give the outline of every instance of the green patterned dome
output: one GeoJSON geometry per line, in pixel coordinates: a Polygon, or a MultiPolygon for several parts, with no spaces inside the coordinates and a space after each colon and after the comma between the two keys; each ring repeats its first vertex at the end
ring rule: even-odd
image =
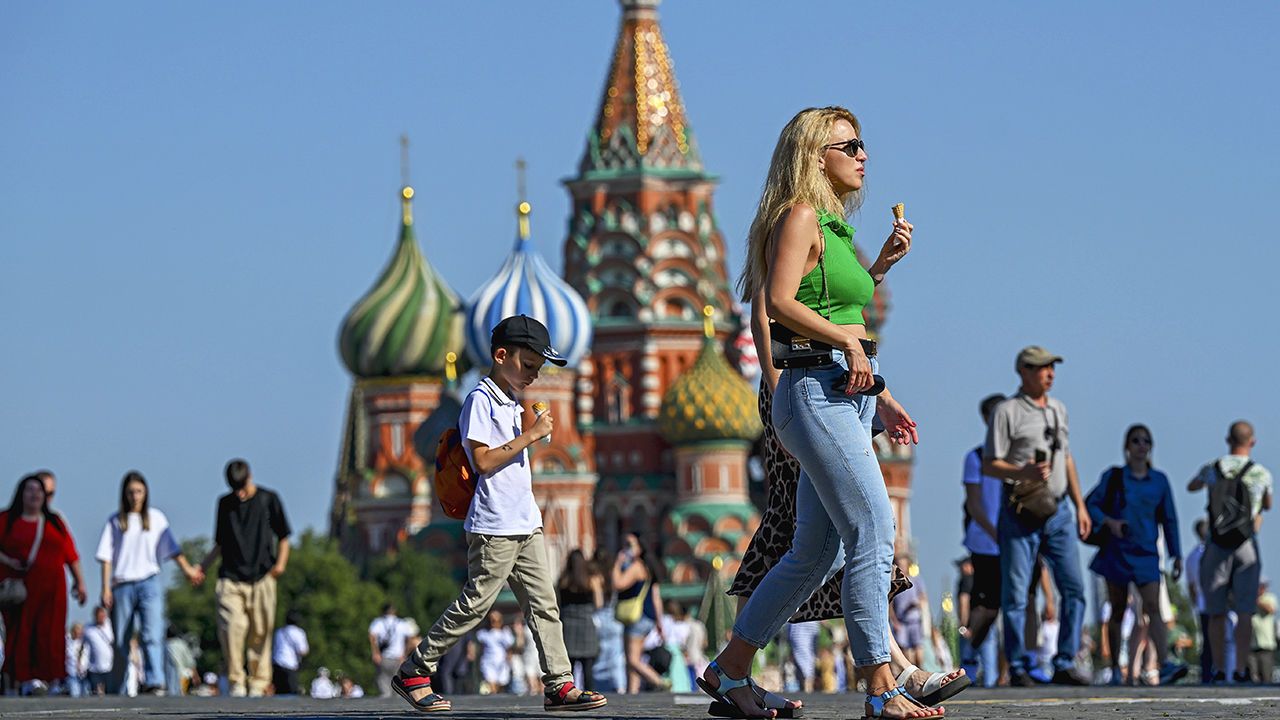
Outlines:
{"type": "Polygon", "coordinates": [[[339,336],[339,350],[345,366],[356,376],[362,378],[397,376],[445,375],[446,355],[452,351],[458,359],[459,371],[465,370],[464,316],[460,299],[423,257],[414,235],[411,208],[412,188],[407,186],[402,189],[403,218],[398,245],[388,265],[370,291],[356,303],[343,321],[339,336]]]}
{"type": "MultiPolygon", "coordinates": [[[[756,394],[742,376],[729,365],[715,340],[712,329],[699,356],[693,365],[674,382],[665,395],[658,419],[660,432],[673,445],[707,441],[739,440],[754,441],[764,430],[758,415],[756,394]]],[[[710,307],[703,309],[710,327],[710,307]]]]}

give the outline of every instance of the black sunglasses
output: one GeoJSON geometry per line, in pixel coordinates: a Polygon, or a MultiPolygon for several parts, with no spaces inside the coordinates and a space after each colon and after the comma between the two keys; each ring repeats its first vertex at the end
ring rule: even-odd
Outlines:
{"type": "Polygon", "coordinates": [[[860,150],[865,151],[866,145],[860,138],[854,138],[845,142],[830,144],[823,146],[823,150],[832,149],[836,149],[842,152],[851,158],[855,158],[860,150]]]}

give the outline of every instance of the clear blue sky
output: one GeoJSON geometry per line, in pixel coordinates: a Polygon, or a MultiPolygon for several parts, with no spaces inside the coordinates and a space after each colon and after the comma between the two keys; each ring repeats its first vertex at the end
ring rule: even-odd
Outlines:
{"type": "MultiPolygon", "coordinates": [[[[210,533],[225,460],[247,456],[261,482],[282,492],[296,527],[325,527],[349,379],[334,350],[338,321],[375,278],[392,251],[397,224],[398,135],[411,135],[418,235],[430,260],[465,297],[496,270],[514,235],[514,158],[528,158],[534,241],[557,269],[569,203],[557,181],[573,173],[597,107],[620,13],[608,0],[516,3],[7,3],[0,6],[0,282],[3,329],[0,476],[6,497],[23,472],[48,465],[62,478],[58,500],[90,558],[124,470],[141,469],[181,537],[210,533]]],[[[1205,502],[1180,490],[1200,464],[1222,452],[1227,423],[1240,416],[1257,423],[1260,461],[1280,467],[1280,397],[1273,369],[1280,347],[1275,328],[1280,101],[1274,91],[1280,9],[1273,3],[809,3],[667,0],[659,10],[705,165],[724,179],[715,199],[734,274],[773,143],[785,120],[805,105],[843,103],[860,115],[870,152],[868,204],[854,222],[865,248],[888,234],[890,204],[903,200],[917,229],[914,253],[889,276],[893,310],[884,333],[883,368],[923,431],[914,485],[913,526],[933,596],[960,550],[961,458],[981,437],[977,403],[988,392],[1014,390],[1014,352],[1034,341],[1066,356],[1056,392],[1070,407],[1073,445],[1086,486],[1121,456],[1121,433],[1134,420],[1153,427],[1157,463],[1177,485],[1184,528],[1205,502]]],[[[1280,562],[1279,518],[1262,531],[1266,563],[1280,562]]]]}

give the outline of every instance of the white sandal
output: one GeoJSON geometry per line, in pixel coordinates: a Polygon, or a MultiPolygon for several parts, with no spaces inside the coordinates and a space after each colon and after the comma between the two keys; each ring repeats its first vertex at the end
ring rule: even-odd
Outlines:
{"type": "MultiPolygon", "coordinates": [[[[944,680],[951,673],[937,672],[931,674],[922,687],[919,697],[912,697],[926,706],[936,706],[966,689],[972,682],[965,671],[958,677],[944,684],[944,680]]],[[[913,674],[921,669],[915,665],[908,665],[896,678],[897,685],[904,687],[913,674]]]]}

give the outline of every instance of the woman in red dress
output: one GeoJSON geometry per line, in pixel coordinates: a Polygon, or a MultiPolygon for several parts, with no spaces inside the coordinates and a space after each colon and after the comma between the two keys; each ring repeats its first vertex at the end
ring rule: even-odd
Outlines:
{"type": "Polygon", "coordinates": [[[46,686],[65,677],[65,640],[68,592],[64,567],[70,565],[74,578],[73,592],[82,606],[86,598],[74,543],[62,519],[49,509],[44,484],[37,474],[25,476],[20,482],[8,510],[0,513],[0,578],[22,578],[27,591],[26,601],[19,605],[3,609],[3,618],[6,630],[3,674],[11,687],[21,687],[25,693],[46,686]],[[28,566],[31,550],[41,524],[44,531],[33,562],[28,566]]]}

